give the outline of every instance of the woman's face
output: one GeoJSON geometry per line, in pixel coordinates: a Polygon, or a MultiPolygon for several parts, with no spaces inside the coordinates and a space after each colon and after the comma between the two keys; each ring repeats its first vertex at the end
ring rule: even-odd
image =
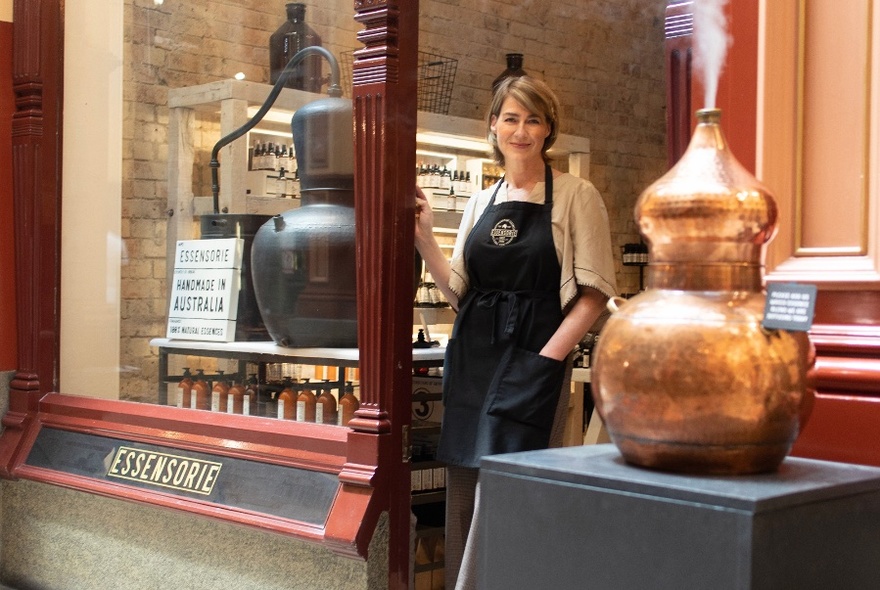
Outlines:
{"type": "Polygon", "coordinates": [[[541,152],[545,139],[550,135],[550,126],[542,115],[530,112],[520,103],[512,97],[507,97],[502,104],[499,115],[492,117],[490,128],[496,135],[498,147],[505,158],[505,164],[508,168],[515,161],[526,163],[536,160],[543,163],[541,152]]]}

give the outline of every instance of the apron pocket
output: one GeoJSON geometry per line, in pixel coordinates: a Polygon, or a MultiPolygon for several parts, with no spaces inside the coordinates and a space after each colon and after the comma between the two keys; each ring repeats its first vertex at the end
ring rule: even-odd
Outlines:
{"type": "Polygon", "coordinates": [[[511,347],[505,354],[490,387],[487,414],[537,427],[549,431],[553,423],[565,372],[565,361],[559,361],[522,348],[511,347]]]}

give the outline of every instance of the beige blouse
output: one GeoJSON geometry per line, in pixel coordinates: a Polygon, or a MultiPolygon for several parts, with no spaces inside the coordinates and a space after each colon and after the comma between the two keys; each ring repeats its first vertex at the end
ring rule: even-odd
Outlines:
{"type": "MultiPolygon", "coordinates": [[[[558,259],[562,270],[560,288],[561,301],[563,310],[577,298],[578,286],[593,287],[610,298],[617,294],[615,269],[610,236],[610,230],[607,211],[600,194],[590,182],[566,173],[554,178],[554,188],[552,217],[552,231],[558,259]]],[[[461,299],[469,288],[469,278],[463,255],[465,241],[479,217],[485,210],[497,185],[493,185],[470,198],[463,215],[453,252],[451,263],[450,288],[461,299]]],[[[526,200],[536,203],[544,203],[544,182],[538,182],[526,200]]],[[[508,201],[507,189],[502,184],[496,197],[496,203],[508,201]]]]}

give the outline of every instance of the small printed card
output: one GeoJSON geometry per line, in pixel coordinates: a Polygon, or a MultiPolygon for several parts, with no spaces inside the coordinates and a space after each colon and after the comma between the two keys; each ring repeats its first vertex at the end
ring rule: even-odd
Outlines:
{"type": "Polygon", "coordinates": [[[243,242],[240,238],[177,241],[166,335],[170,339],[179,339],[227,342],[234,340],[237,317],[243,242]]]}
{"type": "Polygon", "coordinates": [[[779,329],[791,331],[808,331],[812,325],[815,307],[817,289],[816,285],[789,283],[770,283],[767,287],[767,294],[763,321],[762,326],[768,329],[779,329]]]}

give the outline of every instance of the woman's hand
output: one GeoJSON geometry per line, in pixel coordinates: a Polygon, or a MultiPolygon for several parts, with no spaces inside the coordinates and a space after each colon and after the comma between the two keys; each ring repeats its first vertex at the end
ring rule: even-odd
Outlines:
{"type": "Polygon", "coordinates": [[[415,209],[416,213],[415,236],[415,245],[419,248],[433,240],[433,224],[434,222],[433,211],[426,196],[420,187],[416,187],[415,209]]]}

